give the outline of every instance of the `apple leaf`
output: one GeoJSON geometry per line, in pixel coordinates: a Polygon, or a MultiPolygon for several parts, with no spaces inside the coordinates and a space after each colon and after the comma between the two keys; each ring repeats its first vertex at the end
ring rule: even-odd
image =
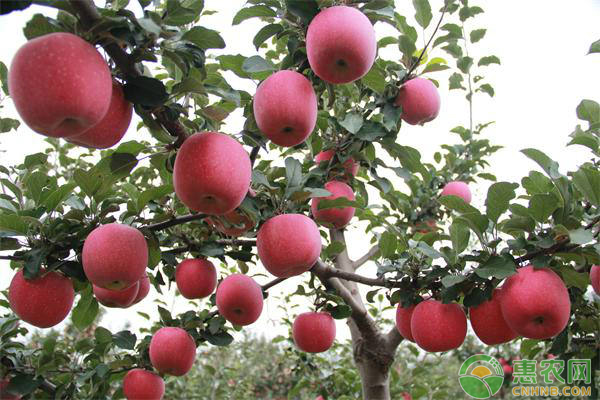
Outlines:
{"type": "Polygon", "coordinates": [[[492,55],[490,56],[486,56],[481,58],[478,63],[478,66],[487,66],[492,64],[496,64],[500,65],[501,64],[500,59],[496,56],[492,55]]]}
{"type": "Polygon", "coordinates": [[[116,346],[120,348],[128,350],[132,350],[135,348],[136,340],[137,340],[136,335],[127,330],[124,330],[112,335],[113,341],[116,346]]]}
{"type": "Polygon", "coordinates": [[[82,331],[92,324],[98,314],[99,308],[98,303],[93,295],[91,286],[88,286],[85,290],[81,292],[81,296],[77,304],[73,309],[71,314],[71,318],[74,325],[78,330],[82,331]]]}
{"type": "Polygon", "coordinates": [[[220,49],[225,48],[225,43],[223,39],[217,31],[216,31],[199,26],[195,26],[184,34],[182,37],[183,40],[189,41],[204,50],[213,48],[220,49]]]}
{"type": "Polygon", "coordinates": [[[486,213],[489,219],[496,223],[501,215],[508,210],[510,201],[516,197],[515,190],[518,188],[518,184],[506,182],[498,182],[491,185],[488,190],[486,200],[486,213]]]}
{"type": "Polygon", "coordinates": [[[269,24],[260,29],[253,39],[253,43],[257,51],[263,43],[271,37],[283,31],[282,25],[278,24],[269,24]]]}
{"type": "Polygon", "coordinates": [[[582,120],[589,122],[590,124],[594,124],[600,122],[600,106],[597,102],[592,100],[584,99],[579,104],[576,109],[577,117],[582,120]]]}
{"type": "Polygon", "coordinates": [[[486,31],[486,29],[477,29],[470,32],[470,39],[472,43],[475,43],[482,39],[485,35],[486,31]]]}
{"type": "Polygon", "coordinates": [[[144,76],[137,76],[139,77],[129,78],[123,88],[126,99],[132,103],[150,107],[155,107],[163,104],[168,98],[168,94],[165,86],[160,80],[144,76]]]}
{"type": "Polygon", "coordinates": [[[584,165],[577,171],[572,174],[573,183],[577,189],[583,194],[587,201],[596,206],[600,206],[600,172],[594,167],[588,167],[584,165]]]}
{"type": "Polygon", "coordinates": [[[17,11],[26,9],[32,4],[32,0],[2,0],[0,3],[0,15],[4,15],[9,13],[13,11],[17,11]]]}
{"type": "Polygon", "coordinates": [[[313,18],[319,13],[319,6],[315,0],[285,0],[286,7],[289,12],[299,18],[302,22],[304,24],[308,25],[313,18]]]}
{"type": "Polygon", "coordinates": [[[246,20],[251,18],[258,17],[276,17],[277,13],[272,9],[264,5],[258,5],[245,8],[241,9],[233,18],[232,25],[237,25],[246,20]]]}
{"type": "Polygon", "coordinates": [[[256,55],[248,58],[243,62],[242,66],[242,70],[247,73],[255,73],[269,71],[274,71],[276,68],[271,62],[266,60],[260,56],[256,55]]]}
{"type": "Polygon", "coordinates": [[[595,53],[600,53],[600,40],[598,40],[591,44],[588,54],[595,53]]]}
{"type": "Polygon", "coordinates": [[[492,277],[499,279],[503,279],[516,273],[516,265],[514,261],[510,256],[506,255],[495,255],[490,257],[487,261],[479,266],[475,271],[478,276],[485,279],[492,277]]]}
{"type": "Polygon", "coordinates": [[[415,19],[420,26],[424,29],[428,27],[431,21],[432,17],[432,13],[431,6],[428,0],[413,0],[412,2],[416,12],[415,19]]]}

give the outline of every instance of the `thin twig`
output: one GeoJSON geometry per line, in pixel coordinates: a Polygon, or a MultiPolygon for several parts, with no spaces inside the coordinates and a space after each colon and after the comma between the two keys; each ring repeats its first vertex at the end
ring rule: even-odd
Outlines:
{"type": "Polygon", "coordinates": [[[352,263],[354,270],[356,270],[361,266],[368,261],[379,252],[379,246],[375,245],[364,255],[352,263]]]}
{"type": "Polygon", "coordinates": [[[153,231],[162,230],[174,226],[201,219],[208,217],[208,215],[199,213],[197,214],[190,214],[178,217],[159,223],[152,224],[140,227],[140,229],[145,229],[153,231]]]}

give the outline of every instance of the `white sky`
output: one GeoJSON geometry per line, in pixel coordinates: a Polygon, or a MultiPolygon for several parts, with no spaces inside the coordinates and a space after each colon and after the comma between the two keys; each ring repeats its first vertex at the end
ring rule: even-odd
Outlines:
{"type": "MultiPolygon", "coordinates": [[[[481,56],[495,54],[501,59],[503,65],[484,68],[482,73],[497,91],[493,100],[484,94],[475,96],[474,122],[497,121],[484,135],[494,143],[505,147],[491,158],[491,171],[501,180],[517,182],[536,166],[518,151],[523,148],[536,147],[560,163],[563,171],[571,170],[589,158],[590,152],[578,146],[564,148],[576,123],[575,108],[582,98],[600,100],[600,55],[586,55],[591,43],[600,38],[600,0],[580,0],[565,2],[535,0],[513,1],[479,1],[486,13],[468,21],[467,29],[488,28],[483,40],[469,48],[476,61],[481,56]]],[[[447,133],[454,125],[468,125],[468,108],[462,92],[448,92],[447,74],[443,72],[430,75],[441,82],[442,109],[437,119],[423,127],[404,125],[399,135],[399,143],[419,148],[425,160],[431,161],[440,144],[456,141],[455,134],[447,133]]],[[[256,19],[246,21],[234,28],[230,26],[232,18],[244,2],[240,0],[221,1],[206,0],[206,9],[219,10],[218,14],[203,18],[202,25],[220,31],[228,46],[225,50],[209,51],[208,55],[231,54],[256,55],[251,39],[263,25],[256,19]]],[[[35,6],[23,12],[17,12],[0,18],[0,60],[8,66],[14,53],[25,41],[21,29],[34,13],[49,13],[49,9],[35,6]]],[[[18,131],[0,135],[0,165],[12,165],[21,161],[25,155],[45,149],[43,137],[35,134],[24,125],[18,131]]],[[[286,332],[277,321],[281,316],[275,294],[282,290],[293,291],[302,278],[296,277],[272,290],[260,320],[246,329],[259,334],[273,335],[286,332]]],[[[111,310],[101,324],[113,330],[121,329],[128,320],[134,325],[148,326],[144,319],[131,311],[145,311],[157,320],[156,306],[148,299],[127,310],[111,310]]],[[[349,227],[351,258],[357,258],[369,248],[368,244],[361,236],[361,229],[349,227]]],[[[173,295],[161,297],[176,313],[188,309],[187,300],[173,295]]],[[[474,206],[482,206],[489,182],[484,181],[470,187],[475,193],[474,206]]],[[[228,119],[224,132],[232,133],[241,131],[243,120],[239,111],[228,119]]],[[[234,88],[254,92],[254,85],[228,73],[227,77],[234,88]]],[[[0,290],[8,287],[13,272],[0,260],[0,290]]],[[[414,13],[411,2],[396,0],[397,11],[410,18],[414,13]]],[[[379,37],[394,35],[394,30],[378,22],[375,29],[379,37]]],[[[1,113],[3,117],[17,117],[9,101],[5,101],[1,113]]],[[[338,338],[348,338],[347,327],[338,323],[338,338]]],[[[133,123],[124,140],[134,140],[138,134],[133,123]]],[[[388,59],[400,56],[389,47],[381,54],[388,59]]],[[[375,267],[371,265],[359,270],[364,275],[375,275],[375,267]]],[[[437,20],[440,1],[431,1],[435,4],[432,27],[437,20]]],[[[430,56],[442,56],[452,63],[450,56],[439,49],[430,56]]],[[[305,311],[300,306],[296,312],[305,311]]],[[[269,279],[259,278],[261,283],[269,279]]]]}

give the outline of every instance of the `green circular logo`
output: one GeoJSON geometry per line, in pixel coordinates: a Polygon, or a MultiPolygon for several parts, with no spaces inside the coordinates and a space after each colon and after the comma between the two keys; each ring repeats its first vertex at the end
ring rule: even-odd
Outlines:
{"type": "Polygon", "coordinates": [[[470,357],[463,362],[459,371],[459,382],[464,392],[471,397],[478,399],[487,399],[496,394],[500,389],[504,381],[504,375],[502,366],[496,359],[490,356],[482,354],[478,354],[470,357]]]}

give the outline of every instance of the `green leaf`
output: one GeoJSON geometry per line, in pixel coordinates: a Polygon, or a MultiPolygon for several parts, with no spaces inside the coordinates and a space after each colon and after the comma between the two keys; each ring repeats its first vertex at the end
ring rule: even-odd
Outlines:
{"type": "Polygon", "coordinates": [[[586,147],[592,150],[593,152],[598,153],[600,149],[600,142],[598,137],[592,133],[583,131],[579,125],[578,125],[575,130],[570,136],[573,139],[567,145],[581,145],[586,147]]]}
{"type": "Polygon", "coordinates": [[[358,138],[365,141],[374,141],[379,138],[384,136],[388,133],[383,125],[375,122],[367,121],[363,125],[359,131],[354,135],[358,138]]]}
{"type": "Polygon", "coordinates": [[[8,1],[0,1],[0,15],[4,15],[9,13],[13,11],[17,11],[26,9],[32,4],[32,0],[16,0],[8,1]]]}
{"type": "Polygon", "coordinates": [[[14,233],[18,235],[27,235],[28,231],[28,226],[24,219],[20,216],[14,214],[6,215],[0,215],[0,231],[4,231],[14,233]]]}
{"type": "Polygon", "coordinates": [[[92,324],[98,314],[99,306],[92,292],[91,285],[81,292],[81,296],[77,304],[73,309],[71,314],[71,318],[74,325],[78,330],[82,331],[92,324]]]}
{"type": "Polygon", "coordinates": [[[342,121],[338,121],[340,125],[351,133],[356,134],[360,129],[363,125],[363,118],[360,114],[354,113],[347,113],[342,121]]]}
{"type": "Polygon", "coordinates": [[[588,54],[595,53],[600,53],[600,40],[598,40],[591,44],[588,54]]]}
{"type": "Polygon", "coordinates": [[[278,24],[269,24],[260,29],[253,39],[253,43],[257,51],[263,43],[271,37],[283,31],[282,25],[278,24]]]}
{"type": "Polygon", "coordinates": [[[5,64],[1,62],[0,63],[0,86],[2,89],[5,95],[9,96],[7,78],[8,74],[8,70],[5,64]]]}
{"type": "Polygon", "coordinates": [[[276,17],[276,12],[272,9],[264,5],[255,5],[257,6],[252,6],[248,8],[244,8],[239,11],[233,18],[232,25],[237,25],[246,20],[251,18],[258,17],[276,17]]]}
{"type": "Polygon", "coordinates": [[[352,310],[349,305],[341,304],[343,305],[338,305],[334,307],[330,310],[329,311],[331,315],[334,319],[345,319],[351,316],[352,312],[352,310]]]}
{"type": "Polygon", "coordinates": [[[0,237],[0,251],[11,250],[15,250],[20,249],[21,245],[18,240],[14,238],[4,237],[0,237]]]}
{"type": "MultiPolygon", "coordinates": [[[[42,384],[44,380],[42,378],[27,374],[22,373],[18,373],[10,379],[10,382],[6,388],[7,391],[12,392],[18,393],[21,395],[27,395],[35,390],[42,384]]],[[[6,398],[20,398],[20,396],[18,397],[7,396],[6,398]]],[[[4,396],[4,390],[3,393],[4,396]]]]}
{"type": "Polygon", "coordinates": [[[29,40],[48,34],[58,32],[62,32],[64,31],[58,23],[58,22],[52,19],[41,14],[35,14],[30,21],[29,20],[23,29],[24,36],[29,40]]]}
{"type": "Polygon", "coordinates": [[[34,153],[36,154],[31,154],[26,156],[24,160],[24,164],[25,168],[30,170],[34,167],[43,164],[47,163],[48,155],[43,153],[34,153]]]}
{"type": "Polygon", "coordinates": [[[467,222],[469,226],[476,234],[480,235],[487,229],[488,223],[488,218],[480,213],[477,209],[465,202],[462,198],[452,195],[448,195],[439,198],[438,201],[443,205],[452,210],[459,212],[463,220],[467,222]]]}
{"type": "Polygon", "coordinates": [[[10,118],[0,118],[0,133],[4,133],[8,132],[12,130],[17,130],[20,125],[20,121],[10,118]]]}
{"type": "Polygon", "coordinates": [[[320,210],[334,208],[357,207],[361,207],[356,201],[352,201],[344,197],[340,197],[335,199],[330,200],[326,199],[322,199],[319,201],[317,209],[320,210]]]}
{"type": "Polygon", "coordinates": [[[460,254],[462,252],[467,248],[469,241],[470,235],[470,231],[468,226],[463,222],[459,220],[454,220],[449,229],[450,237],[452,243],[452,247],[456,255],[460,254]]]}
{"type": "Polygon", "coordinates": [[[467,74],[473,64],[473,60],[471,57],[465,56],[466,57],[461,57],[457,62],[457,67],[465,74],[467,74]]]}
{"type": "Polygon", "coordinates": [[[271,62],[266,60],[260,56],[256,55],[246,59],[243,63],[242,70],[247,73],[254,73],[268,71],[274,71],[276,68],[271,62]]]}
{"type": "Polygon", "coordinates": [[[431,21],[432,17],[432,12],[431,7],[428,0],[412,0],[416,12],[415,19],[420,26],[424,29],[428,27],[431,21]]]}
{"type": "Polygon", "coordinates": [[[456,72],[449,77],[449,90],[458,89],[465,89],[465,88],[462,84],[462,83],[464,79],[462,75],[456,72]]]}
{"type": "Polygon", "coordinates": [[[486,31],[486,29],[477,29],[470,32],[470,39],[472,43],[475,43],[482,39],[485,35],[486,31]]]}
{"type": "Polygon", "coordinates": [[[381,236],[378,243],[382,258],[392,258],[396,253],[398,242],[396,235],[389,232],[385,231],[381,236]]]}
{"type": "Polygon", "coordinates": [[[385,89],[385,76],[384,74],[377,65],[373,65],[373,66],[366,75],[361,78],[361,82],[376,92],[381,94],[385,89]]]}
{"type": "Polygon", "coordinates": [[[298,17],[302,22],[304,24],[308,25],[313,18],[320,12],[318,3],[314,0],[285,0],[287,10],[292,14],[298,17]]]}
{"type": "Polygon", "coordinates": [[[127,100],[135,104],[138,104],[149,107],[156,107],[161,105],[167,101],[168,95],[165,85],[161,81],[157,79],[144,76],[136,76],[138,77],[129,78],[123,88],[124,93],[127,100]]]}
{"type": "Polygon", "coordinates": [[[542,168],[551,179],[558,179],[561,175],[558,170],[559,166],[558,163],[539,150],[531,148],[527,149],[521,150],[521,152],[534,161],[542,168]]]}
{"type": "Polygon", "coordinates": [[[220,49],[225,48],[225,43],[223,39],[217,31],[216,31],[199,26],[196,26],[191,29],[182,36],[182,39],[189,41],[204,50],[213,48],[220,49]]]}
{"type": "Polygon", "coordinates": [[[43,204],[46,208],[47,212],[53,211],[62,203],[72,194],[73,190],[77,185],[74,183],[68,183],[61,186],[51,193],[43,202],[43,204]]]}
{"type": "Polygon", "coordinates": [[[102,184],[100,180],[95,178],[93,174],[87,172],[81,169],[76,169],[73,174],[73,178],[86,195],[92,198],[97,191],[98,191],[102,184]]]}
{"type": "MultiPolygon", "coordinates": [[[[450,287],[455,285],[464,281],[467,277],[463,275],[448,275],[441,279],[441,283],[442,283],[444,287],[450,287]]],[[[467,231],[468,233],[468,228],[467,231]]]]}
{"type": "Polygon", "coordinates": [[[510,201],[516,197],[515,191],[518,187],[518,185],[514,183],[503,182],[499,182],[491,185],[488,190],[486,201],[486,213],[488,217],[492,222],[496,223],[501,215],[508,210],[510,201]]]}
{"type": "Polygon", "coordinates": [[[233,342],[234,338],[229,333],[225,332],[217,332],[215,335],[207,331],[204,331],[202,336],[211,344],[217,346],[227,346],[233,342]]]}
{"type": "Polygon", "coordinates": [[[584,291],[585,291],[590,283],[589,273],[580,272],[576,272],[571,266],[568,265],[560,270],[562,277],[568,287],[576,287],[584,291]]]}
{"type": "Polygon", "coordinates": [[[204,0],[199,0],[185,1],[185,7],[180,0],[167,0],[166,15],[164,22],[165,24],[179,26],[191,23],[200,16],[204,4],[204,0]]]}
{"type": "Polygon", "coordinates": [[[487,94],[491,97],[495,96],[495,92],[493,88],[490,84],[486,83],[484,84],[483,84],[476,89],[476,91],[481,92],[483,92],[487,94]]]}
{"type": "Polygon", "coordinates": [[[593,231],[580,228],[573,230],[569,231],[569,237],[571,243],[579,245],[583,245],[591,242],[594,240],[594,236],[593,231]]]}
{"type": "Polygon", "coordinates": [[[495,255],[490,257],[487,261],[479,266],[475,271],[478,276],[485,279],[492,277],[499,279],[503,279],[516,273],[516,266],[514,260],[508,255],[495,255]]]}
{"type": "Polygon", "coordinates": [[[302,179],[302,166],[300,162],[292,157],[285,158],[286,175],[287,187],[291,188],[300,186],[302,179]]]}
{"type": "Polygon", "coordinates": [[[136,340],[137,340],[136,335],[129,331],[125,330],[112,335],[113,342],[117,347],[128,350],[132,350],[135,348],[136,340]]]}
{"type": "Polygon", "coordinates": [[[552,214],[559,206],[559,202],[555,195],[549,194],[536,194],[531,197],[528,208],[530,213],[538,222],[542,223],[546,223],[548,219],[552,214]]]}
{"type": "Polygon", "coordinates": [[[403,54],[406,58],[411,59],[414,52],[415,54],[416,50],[416,39],[414,39],[404,34],[400,35],[398,39],[399,41],[398,45],[399,49],[403,54]]]}
{"type": "Polygon", "coordinates": [[[591,168],[583,165],[580,169],[572,174],[573,183],[577,189],[583,194],[587,201],[596,206],[600,206],[600,172],[595,167],[591,168]]]}
{"type": "Polygon", "coordinates": [[[138,162],[137,158],[133,154],[127,153],[113,153],[109,158],[109,163],[110,171],[116,180],[123,178],[129,174],[132,169],[136,166],[138,162]]]}
{"type": "Polygon", "coordinates": [[[137,199],[137,210],[139,214],[143,209],[149,202],[160,199],[173,193],[173,185],[169,184],[156,187],[152,187],[148,189],[141,193],[137,199]]]}
{"type": "Polygon", "coordinates": [[[600,106],[596,101],[584,99],[579,104],[576,109],[577,115],[579,119],[584,120],[592,124],[600,122],[600,106]]]}
{"type": "Polygon", "coordinates": [[[459,16],[460,20],[464,22],[466,19],[474,17],[476,15],[484,12],[483,9],[477,6],[470,7],[465,5],[461,8],[459,12],[459,16]]]}
{"type": "Polygon", "coordinates": [[[493,56],[486,56],[481,58],[478,63],[478,66],[487,66],[492,64],[496,64],[500,65],[501,64],[500,60],[497,56],[491,55],[493,56]]]}

